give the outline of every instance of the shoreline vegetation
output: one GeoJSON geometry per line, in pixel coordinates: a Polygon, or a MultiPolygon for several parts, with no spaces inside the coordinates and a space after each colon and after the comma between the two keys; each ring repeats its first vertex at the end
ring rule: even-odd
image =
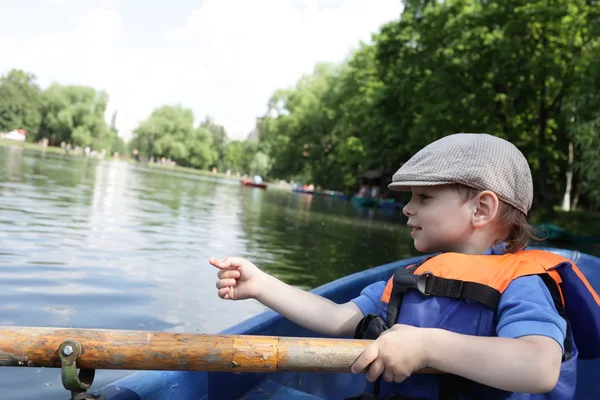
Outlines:
{"type": "MultiPolygon", "coordinates": [[[[112,160],[126,162],[148,168],[160,170],[168,170],[191,175],[198,175],[208,177],[214,177],[222,179],[239,181],[245,177],[244,175],[232,174],[227,174],[219,171],[213,172],[212,171],[176,165],[171,165],[152,162],[139,162],[131,157],[118,155],[118,157],[108,156],[101,158],[94,156],[87,156],[88,158],[95,159],[112,160]]],[[[76,152],[72,150],[68,153],[62,148],[53,146],[45,146],[35,143],[23,142],[19,142],[11,140],[0,139],[0,147],[17,147],[40,152],[45,152],[70,157],[86,158],[85,154],[76,152]]],[[[292,186],[290,183],[265,181],[268,185],[268,189],[287,190],[291,190],[292,186]]]]}
{"type": "MultiPolygon", "coordinates": [[[[582,210],[563,211],[557,206],[550,212],[540,207],[533,208],[528,219],[531,224],[547,224],[554,225],[563,231],[564,235],[563,239],[546,243],[542,242],[542,245],[555,246],[575,249],[592,254],[600,256],[600,213],[582,210]]],[[[238,182],[244,177],[235,175],[169,164],[163,164],[152,162],[139,162],[130,157],[110,157],[106,156],[102,160],[116,162],[125,162],[152,170],[161,171],[171,171],[185,175],[192,175],[238,182]]],[[[97,156],[87,156],[82,153],[76,153],[72,151],[68,154],[62,149],[58,147],[44,146],[38,144],[23,142],[16,142],[8,140],[0,140],[0,147],[16,147],[39,152],[47,152],[65,157],[99,159],[97,156]]],[[[288,183],[266,182],[269,190],[291,192],[293,186],[288,183]]],[[[553,232],[545,232],[541,230],[541,239],[553,232]]],[[[255,188],[243,188],[247,190],[264,190],[255,188]]],[[[348,202],[340,199],[336,201],[348,202]]],[[[399,208],[396,212],[403,212],[399,208]]],[[[302,196],[306,194],[297,194],[302,196]]]]}
{"type": "MultiPolygon", "coordinates": [[[[555,224],[571,234],[596,237],[600,237],[600,213],[587,211],[562,211],[557,207],[551,215],[539,210],[534,210],[530,218],[532,223],[539,223],[543,222],[555,224]]],[[[155,163],[138,163],[133,158],[127,157],[123,157],[116,159],[109,157],[105,157],[105,160],[113,160],[126,162],[139,165],[147,168],[159,170],[169,170],[184,174],[195,175],[231,180],[240,180],[243,176],[228,175],[222,172],[214,172],[185,167],[174,165],[163,165],[155,163]]],[[[71,157],[85,157],[85,155],[72,153],[67,155],[63,149],[56,147],[44,147],[38,144],[23,142],[18,142],[7,140],[0,140],[0,146],[7,147],[19,147],[40,152],[46,151],[55,154],[71,157]]],[[[268,182],[268,190],[273,189],[285,191],[291,191],[291,185],[274,182],[268,182]]]]}

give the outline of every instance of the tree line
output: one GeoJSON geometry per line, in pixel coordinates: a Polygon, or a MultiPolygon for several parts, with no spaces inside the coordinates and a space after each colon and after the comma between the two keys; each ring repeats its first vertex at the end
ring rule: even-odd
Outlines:
{"type": "MultiPolygon", "coordinates": [[[[392,172],[425,144],[455,132],[487,132],[507,139],[521,148],[531,164],[535,185],[535,204],[547,207],[563,203],[568,207],[592,208],[600,204],[600,3],[593,0],[405,0],[401,18],[385,23],[374,35],[370,44],[361,43],[358,49],[341,64],[318,64],[312,73],[301,77],[294,87],[278,89],[268,100],[266,109],[258,124],[259,142],[230,141],[224,128],[207,118],[195,127],[193,111],[180,106],[161,106],[136,128],[129,148],[137,148],[142,157],[167,157],[180,165],[259,174],[268,179],[292,179],[350,193],[354,191],[362,172],[374,169],[392,172]]],[[[82,87],[54,85],[40,92],[32,75],[13,70],[0,81],[0,131],[12,123],[36,133],[35,138],[51,135],[78,143],[118,146],[118,136],[107,127],[103,119],[107,98],[104,92],[82,87]]]]}
{"type": "Polygon", "coordinates": [[[352,186],[361,172],[370,169],[393,171],[423,146],[445,135],[458,132],[487,132],[507,139],[521,148],[531,164],[535,185],[535,203],[548,207],[567,201],[569,207],[580,205],[587,207],[600,203],[600,19],[600,2],[581,0],[404,0],[405,8],[400,19],[387,23],[374,35],[372,44],[364,44],[342,65],[318,65],[312,74],[302,77],[293,88],[279,90],[270,98],[267,115],[260,126],[261,138],[271,159],[271,173],[277,176],[301,175],[323,186],[344,189],[352,186]]]}
{"type": "Polygon", "coordinates": [[[0,78],[0,132],[7,132],[17,128],[27,130],[27,142],[38,142],[45,139],[51,145],[69,144],[73,147],[88,147],[99,152],[130,154],[135,148],[139,159],[146,160],[167,158],[178,165],[201,169],[216,168],[223,171],[228,169],[234,173],[252,173],[268,175],[268,157],[260,151],[256,142],[230,141],[223,126],[216,124],[209,116],[195,128],[193,111],[180,106],[166,105],[158,108],[134,130],[132,139],[127,143],[119,136],[116,127],[109,127],[105,119],[109,95],[104,91],[85,86],[52,84],[43,91],[39,86],[35,75],[21,70],[12,69],[0,78]]]}
{"type": "Polygon", "coordinates": [[[76,85],[67,86],[54,83],[44,90],[40,89],[34,74],[19,70],[12,70],[0,78],[0,132],[16,129],[23,129],[28,132],[27,140],[34,142],[47,139],[50,144],[59,146],[62,142],[69,143],[75,146],[90,147],[98,150],[115,151],[125,151],[125,145],[123,141],[117,134],[116,130],[109,128],[105,120],[105,115],[108,99],[108,93],[88,87],[76,85]]]}

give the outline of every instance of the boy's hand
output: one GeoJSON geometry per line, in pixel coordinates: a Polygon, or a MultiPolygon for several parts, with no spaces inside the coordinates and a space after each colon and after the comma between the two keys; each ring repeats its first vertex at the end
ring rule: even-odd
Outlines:
{"type": "Polygon", "coordinates": [[[242,258],[231,257],[227,257],[222,260],[215,258],[210,258],[209,263],[220,270],[217,274],[219,279],[216,284],[220,298],[233,300],[239,300],[258,297],[261,290],[261,279],[264,274],[260,269],[250,262],[242,258]]]}
{"type": "Polygon", "coordinates": [[[381,373],[386,381],[400,383],[410,376],[414,372],[423,369],[427,366],[427,359],[425,329],[406,325],[396,324],[390,329],[386,331],[363,351],[351,367],[352,373],[366,372],[366,377],[369,382],[374,382],[381,373]]]}

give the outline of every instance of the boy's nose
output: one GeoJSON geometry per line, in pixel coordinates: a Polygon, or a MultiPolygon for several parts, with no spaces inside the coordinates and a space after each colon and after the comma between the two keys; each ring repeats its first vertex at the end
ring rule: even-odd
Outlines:
{"type": "Polygon", "coordinates": [[[411,202],[408,202],[403,208],[403,214],[408,217],[414,215],[414,209],[411,204],[411,202]]]}

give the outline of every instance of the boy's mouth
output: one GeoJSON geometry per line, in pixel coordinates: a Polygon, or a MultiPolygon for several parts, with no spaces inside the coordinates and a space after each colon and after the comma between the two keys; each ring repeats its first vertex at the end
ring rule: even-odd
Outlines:
{"type": "Polygon", "coordinates": [[[411,224],[407,224],[408,228],[410,229],[412,229],[410,230],[414,232],[414,231],[421,230],[422,228],[418,226],[411,224]]]}

